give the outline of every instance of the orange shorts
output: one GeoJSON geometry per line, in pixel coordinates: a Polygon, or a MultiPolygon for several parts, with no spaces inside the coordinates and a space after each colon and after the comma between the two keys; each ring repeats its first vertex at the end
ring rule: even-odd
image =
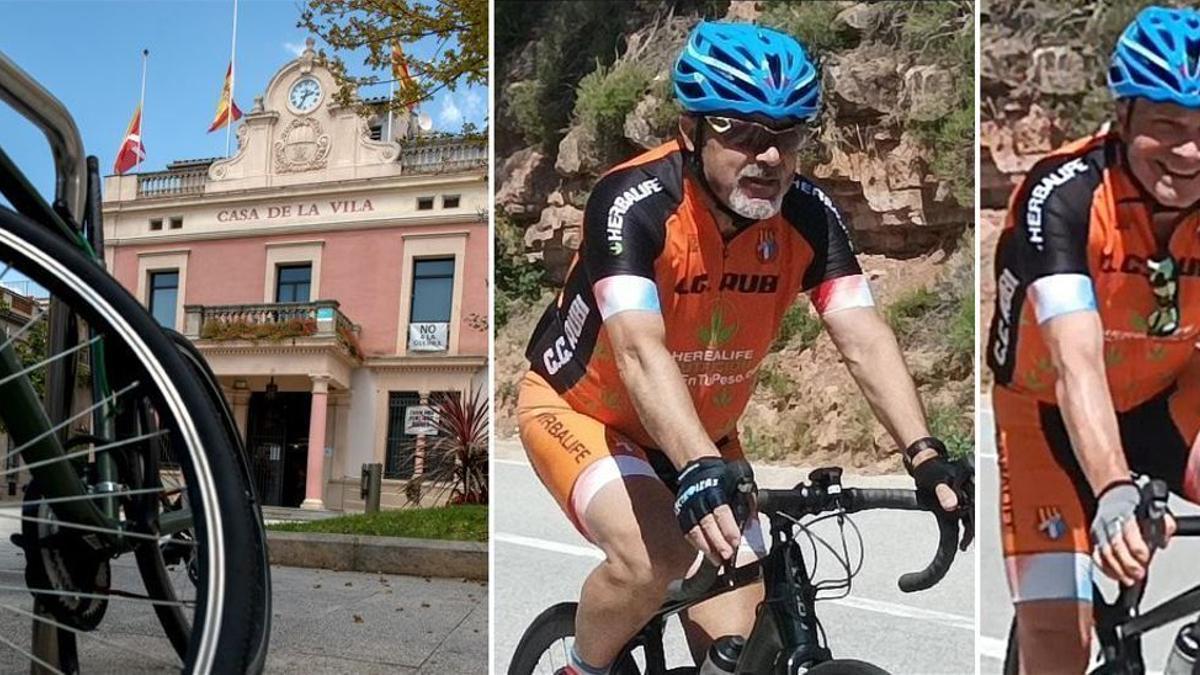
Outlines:
{"type": "MultiPolygon", "coordinates": [[[[1002,542],[1007,575],[1014,602],[1053,599],[1071,599],[1092,602],[1091,544],[1089,530],[1096,502],[1072,449],[1060,409],[997,385],[993,391],[1000,483],[1002,542]]],[[[1136,473],[1165,480],[1173,492],[1193,502],[1200,502],[1200,447],[1195,442],[1200,431],[1200,360],[1196,359],[1171,387],[1128,411],[1117,413],[1121,439],[1130,468],[1136,473]]]]}
{"type": "MultiPolygon", "coordinates": [[[[640,475],[662,480],[673,494],[677,486],[677,471],[660,451],[640,447],[620,432],[573,408],[538,374],[528,371],[519,385],[517,413],[520,438],[537,475],[581,534],[590,539],[583,522],[588,503],[602,487],[613,481],[640,475]]],[[[716,443],[722,455],[727,459],[741,459],[745,455],[734,434],[716,443]]]]}

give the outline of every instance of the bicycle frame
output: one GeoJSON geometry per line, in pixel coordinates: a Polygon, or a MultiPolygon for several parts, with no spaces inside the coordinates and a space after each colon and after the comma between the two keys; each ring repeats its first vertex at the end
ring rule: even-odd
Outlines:
{"type": "MultiPolygon", "coordinates": [[[[1122,589],[1113,603],[1106,603],[1097,587],[1093,586],[1095,628],[1099,641],[1103,665],[1092,671],[1096,675],[1117,673],[1137,675],[1145,672],[1141,641],[1143,634],[1190,616],[1195,618],[1200,611],[1200,584],[1185,591],[1143,613],[1135,613],[1144,595],[1146,579],[1131,587],[1122,589]]],[[[1178,518],[1179,528],[1178,536],[1200,536],[1200,516],[1178,518]]]]}
{"type": "MultiPolygon", "coordinates": [[[[0,52],[0,98],[37,126],[48,139],[56,169],[54,205],[48,205],[16,165],[0,149],[0,190],[18,212],[46,226],[87,253],[99,265],[103,265],[99,167],[95,157],[84,157],[82,139],[73,120],[64,105],[0,52]]],[[[79,454],[66,451],[68,419],[76,374],[76,359],[63,357],[47,366],[45,394],[41,401],[16,355],[12,341],[4,338],[0,345],[0,404],[8,411],[9,431],[21,450],[21,458],[38,483],[43,498],[53,499],[114,491],[120,474],[114,458],[107,452],[95,453],[95,481],[89,488],[70,459],[79,454]]],[[[77,323],[71,310],[54,299],[49,309],[47,352],[57,354],[86,347],[91,366],[93,402],[102,403],[111,397],[103,344],[91,330],[87,341],[81,344],[77,323]]],[[[96,531],[105,545],[116,553],[132,549],[132,541],[110,532],[123,530],[115,497],[55,502],[51,508],[60,521],[96,531]]],[[[190,509],[186,508],[159,516],[157,534],[172,535],[190,527],[190,509]]],[[[114,408],[111,403],[98,405],[91,416],[92,434],[101,437],[111,436],[114,408]]]]}
{"type": "Polygon", "coordinates": [[[771,549],[765,558],[723,574],[719,584],[701,595],[683,600],[669,599],[630,643],[644,649],[647,673],[666,673],[665,655],[662,646],[662,637],[667,619],[694,605],[762,580],[765,588],[764,609],[759,612],[739,659],[737,673],[792,673],[801,665],[812,665],[832,658],[829,649],[821,645],[819,623],[815,613],[816,594],[804,562],[802,549],[792,536],[793,521],[773,513],[770,517],[771,549]]]}

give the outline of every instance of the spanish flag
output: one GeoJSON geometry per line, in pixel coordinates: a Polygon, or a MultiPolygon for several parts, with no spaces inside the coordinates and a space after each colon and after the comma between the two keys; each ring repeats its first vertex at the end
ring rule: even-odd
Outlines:
{"type": "MultiPolygon", "coordinates": [[[[397,82],[401,84],[401,92],[410,91],[416,87],[416,83],[411,76],[408,65],[405,59],[398,40],[393,40],[392,51],[391,55],[393,79],[397,82]]],[[[416,101],[412,101],[406,104],[407,109],[411,113],[416,105],[416,101]]],[[[410,95],[401,93],[406,97],[410,95]]]]}
{"type": "Polygon", "coordinates": [[[231,61],[226,74],[222,91],[218,104],[215,117],[208,131],[211,132],[221,128],[241,118],[242,113],[232,98],[231,91],[233,74],[231,61]]]}
{"type": "Polygon", "coordinates": [[[128,127],[127,131],[114,163],[114,172],[119,175],[123,174],[145,160],[145,150],[141,137],[141,128],[142,112],[140,104],[136,109],[128,127]]]}

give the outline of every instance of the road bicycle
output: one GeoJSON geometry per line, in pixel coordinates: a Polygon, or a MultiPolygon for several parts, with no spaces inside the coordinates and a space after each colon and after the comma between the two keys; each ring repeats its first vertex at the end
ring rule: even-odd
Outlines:
{"type": "MultiPolygon", "coordinates": [[[[1144,612],[1140,608],[1149,575],[1132,586],[1122,587],[1111,604],[1106,600],[1099,587],[1093,584],[1093,613],[1095,630],[1099,643],[1099,663],[1090,672],[1094,675],[1140,675],[1146,672],[1141,640],[1146,633],[1185,618],[1193,619],[1177,636],[1177,640],[1189,641],[1192,646],[1200,644],[1200,584],[1144,612]]],[[[1152,480],[1141,486],[1142,500],[1139,510],[1139,519],[1144,533],[1153,550],[1163,544],[1169,488],[1162,480],[1152,480]]],[[[1010,628],[1004,668],[1006,675],[1018,674],[1018,644],[1015,616],[1010,628]]],[[[1176,537],[1200,537],[1200,516],[1176,516],[1176,537]]],[[[1200,674],[1200,667],[1194,666],[1181,671],[1200,674]]],[[[1180,670],[1168,670],[1169,675],[1179,675],[1180,670]]]]}
{"type": "Polygon", "coordinates": [[[19,313],[10,301],[0,308],[0,422],[8,439],[3,476],[19,486],[16,503],[0,502],[0,615],[0,671],[28,670],[35,673],[116,672],[156,668],[195,673],[245,673],[263,670],[270,627],[270,582],[263,527],[240,437],[214,376],[193,346],[181,336],[160,328],[138,301],[104,270],[99,163],[95,157],[85,157],[79,131],[64,105],[0,53],[0,98],[46,135],[56,173],[53,203],[47,203],[0,147],[0,192],[12,208],[0,205],[0,285],[16,281],[36,291],[19,313]],[[147,638],[160,630],[166,639],[147,638]]]}
{"type": "MultiPolygon", "coordinates": [[[[933,512],[938,519],[939,541],[934,558],[925,569],[900,576],[898,585],[905,593],[928,589],[943,578],[954,560],[959,543],[959,518],[970,519],[971,508],[965,507],[961,515],[944,513],[937,505],[918,498],[916,490],[851,488],[841,486],[841,468],[832,467],[812,470],[807,481],[787,490],[756,490],[758,512],[769,517],[771,548],[766,558],[747,565],[724,569],[705,563],[695,575],[673,585],[659,611],[622,650],[611,669],[615,675],[694,673],[694,668],[667,670],[662,636],[668,619],[689,607],[719,595],[763,580],[766,592],[754,626],[741,649],[734,672],[761,675],[879,675],[887,672],[874,665],[856,660],[834,659],[815,609],[817,600],[830,599],[828,593],[848,594],[854,573],[843,533],[841,565],[847,576],[834,582],[815,582],[797,532],[812,535],[811,526],[828,518],[853,525],[846,515],[880,509],[933,512]]],[[[574,633],[577,602],[555,604],[535,618],[518,643],[508,671],[509,675],[553,673],[565,665],[574,633]]],[[[971,534],[964,534],[963,548],[970,543],[971,534]]],[[[838,552],[826,542],[825,546],[837,556],[838,552]]],[[[973,497],[973,486],[964,491],[973,497]]]]}

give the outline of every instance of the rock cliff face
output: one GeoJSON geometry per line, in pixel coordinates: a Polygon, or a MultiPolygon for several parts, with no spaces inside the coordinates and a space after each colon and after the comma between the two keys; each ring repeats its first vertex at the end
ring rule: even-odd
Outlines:
{"type": "MultiPolygon", "coordinates": [[[[669,86],[670,68],[689,31],[701,17],[760,22],[799,36],[821,60],[826,107],[813,142],[800,151],[799,166],[831,195],[849,224],[882,313],[906,326],[927,323],[928,332],[907,328],[901,342],[939,434],[970,445],[973,405],[969,336],[973,300],[973,112],[963,95],[972,95],[973,11],[969,2],[726,2],[674,0],[668,13],[664,3],[630,2],[614,17],[583,16],[595,3],[575,3],[553,18],[526,17],[518,32],[506,39],[498,27],[496,40],[513,46],[498,57],[496,204],[511,240],[523,241],[526,263],[543,266],[548,287],[559,285],[580,241],[583,211],[592,184],[612,164],[674,138],[679,112],[669,86]],[[612,21],[622,24],[614,46],[566,86],[573,93],[572,114],[557,126],[547,111],[561,103],[551,76],[560,74],[545,57],[566,43],[578,49],[612,21]],[[555,34],[585,19],[597,25],[560,40],[555,34]],[[924,21],[921,34],[905,26],[913,16],[924,21]],[[957,342],[937,339],[950,333],[949,323],[956,320],[957,342]]],[[[760,369],[758,387],[745,418],[743,441],[754,457],[853,462],[854,466],[896,469],[890,440],[871,412],[804,298],[788,314],[794,332],[782,339],[760,369]]],[[[515,303],[507,324],[498,327],[496,344],[497,432],[514,434],[515,385],[526,367],[522,350],[541,308],[515,303]]],[[[496,25],[502,24],[501,13],[523,5],[499,1],[496,25]]]]}
{"type": "MultiPolygon", "coordinates": [[[[823,53],[827,111],[817,143],[801,152],[800,170],[816,178],[847,214],[857,246],[865,252],[910,257],[953,242],[972,221],[972,203],[961,204],[951,193],[948,176],[938,176],[932,166],[934,152],[929,140],[912,130],[913,122],[936,122],[951,113],[960,94],[954,74],[944,65],[922,62],[919,54],[897,50],[883,39],[888,30],[879,7],[870,3],[840,2],[833,29],[853,36],[855,47],[823,53]]],[[[546,266],[549,279],[561,279],[571,246],[577,243],[582,207],[591,184],[613,161],[673,139],[678,111],[667,87],[671,63],[699,16],[647,15],[641,26],[623,35],[623,48],[614,68],[635,67],[646,76],[645,90],[619,122],[620,138],[601,137],[578,114],[552,147],[523,146],[498,156],[496,205],[517,224],[526,227],[529,258],[546,266]]],[[[522,90],[537,87],[532,43],[511,59],[499,89],[508,93],[498,101],[501,134],[518,137],[510,102],[519,100],[522,90]]],[[[731,2],[724,18],[763,21],[781,13],[764,2],[731,2]]],[[[507,138],[497,148],[512,145],[507,138]]]]}

